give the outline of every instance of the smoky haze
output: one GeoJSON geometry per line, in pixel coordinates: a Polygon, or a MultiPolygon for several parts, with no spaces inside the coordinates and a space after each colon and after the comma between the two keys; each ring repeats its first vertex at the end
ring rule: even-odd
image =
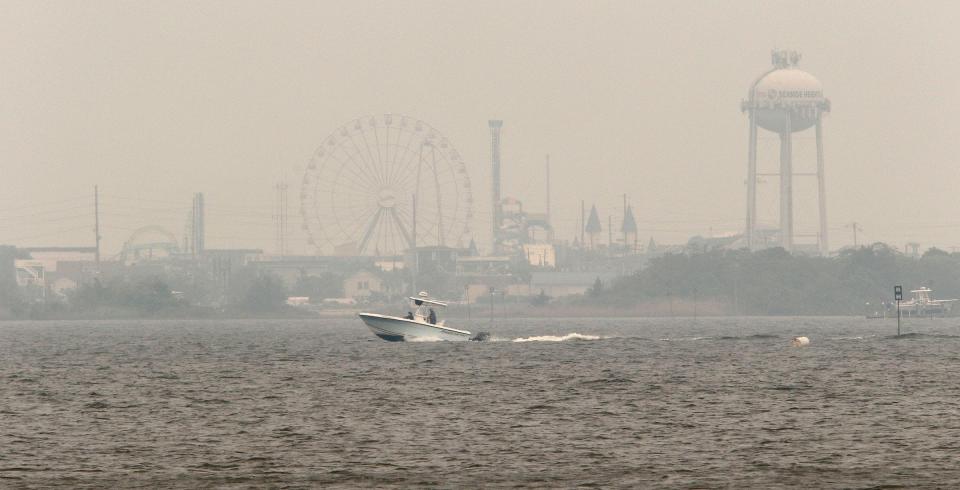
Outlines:
{"type": "MultiPolygon", "coordinates": [[[[798,67],[818,77],[833,107],[824,124],[828,212],[832,249],[852,243],[851,222],[859,222],[862,241],[913,242],[945,248],[960,246],[960,218],[955,214],[960,175],[953,147],[960,138],[955,109],[960,105],[960,59],[956,55],[960,6],[954,2],[489,2],[4,2],[0,26],[0,142],[3,173],[0,188],[0,242],[21,245],[92,245],[92,186],[103,192],[104,248],[116,252],[133,229],[156,224],[182,234],[193,192],[206,193],[208,247],[275,247],[272,217],[277,182],[290,183],[290,253],[310,252],[299,226],[297,187],[313,151],[329,133],[361,115],[395,113],[422,119],[442,132],[461,153],[473,182],[476,242],[488,244],[490,157],[488,119],[503,119],[503,195],[518,197],[534,213],[545,207],[544,156],[551,154],[552,209],[558,239],[572,239],[577,231],[581,199],[618,224],[624,193],[633,207],[643,240],[681,244],[690,236],[743,230],[748,121],[738,107],[752,81],[770,66],[771,48],[797,49],[804,55],[798,67]]],[[[816,232],[815,183],[797,180],[797,233],[816,232]]],[[[776,180],[760,183],[760,223],[776,224],[776,180]]],[[[813,170],[812,131],[797,135],[797,172],[813,170]]],[[[775,171],[773,134],[762,133],[760,170],[775,171]]]]}

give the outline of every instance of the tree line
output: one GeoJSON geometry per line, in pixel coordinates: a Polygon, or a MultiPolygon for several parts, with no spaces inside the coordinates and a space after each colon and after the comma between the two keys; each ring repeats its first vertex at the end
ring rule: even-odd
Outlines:
{"type": "Polygon", "coordinates": [[[229,284],[219,284],[213,275],[202,270],[170,268],[165,269],[128,267],[122,274],[88,280],[59,298],[48,292],[46,301],[30,300],[17,285],[14,261],[30,257],[11,246],[0,246],[0,319],[48,318],[185,317],[216,317],[299,316],[303,313],[286,305],[288,295],[308,295],[319,290],[336,294],[341,288],[338,278],[303,278],[292,288],[287,288],[277,275],[250,266],[239,268],[231,273],[229,284]]]}
{"type": "Polygon", "coordinates": [[[886,244],[876,243],[868,246],[844,249],[835,256],[825,257],[791,254],[779,247],[753,252],[746,250],[721,250],[669,254],[653,259],[640,271],[605,284],[595,284],[587,294],[589,301],[609,306],[626,307],[649,301],[672,299],[687,301],[718,301],[724,305],[728,314],[761,315],[863,315],[867,303],[876,304],[893,301],[893,285],[903,285],[905,291],[925,286],[933,289],[937,299],[960,298],[960,255],[933,248],[918,258],[905,256],[886,244]]]}

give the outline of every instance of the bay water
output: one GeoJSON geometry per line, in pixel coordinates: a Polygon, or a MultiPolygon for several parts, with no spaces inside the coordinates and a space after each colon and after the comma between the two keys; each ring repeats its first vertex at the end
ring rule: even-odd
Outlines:
{"type": "Polygon", "coordinates": [[[299,488],[415,487],[790,488],[958,487],[960,476],[960,319],[905,320],[903,336],[896,337],[896,319],[751,317],[651,319],[521,319],[451,323],[492,333],[492,342],[385,342],[373,336],[358,319],[247,321],[81,321],[0,323],[0,487],[299,488]],[[792,336],[809,336],[810,346],[790,347],[792,336]]]}

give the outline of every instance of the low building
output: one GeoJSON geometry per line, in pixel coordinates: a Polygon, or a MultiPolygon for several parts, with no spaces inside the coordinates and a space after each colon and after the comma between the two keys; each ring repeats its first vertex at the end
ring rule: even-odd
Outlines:
{"type": "Polygon", "coordinates": [[[46,295],[46,283],[44,262],[37,260],[15,260],[16,282],[18,286],[27,298],[31,300],[42,300],[46,295]]]}
{"type": "Polygon", "coordinates": [[[360,301],[369,299],[373,294],[381,294],[385,292],[382,278],[378,275],[369,271],[358,271],[346,277],[343,284],[344,297],[360,301]]]}

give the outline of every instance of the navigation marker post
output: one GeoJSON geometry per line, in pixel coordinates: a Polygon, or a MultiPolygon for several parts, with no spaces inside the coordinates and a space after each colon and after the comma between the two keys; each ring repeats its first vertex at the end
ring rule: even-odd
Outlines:
{"type": "Polygon", "coordinates": [[[465,285],[465,299],[468,317],[468,322],[471,320],[470,303],[469,289],[469,285],[465,285]]]}
{"type": "Polygon", "coordinates": [[[901,334],[901,314],[900,303],[902,299],[902,288],[899,284],[894,287],[895,300],[897,304],[897,336],[899,337],[901,334]]]}

